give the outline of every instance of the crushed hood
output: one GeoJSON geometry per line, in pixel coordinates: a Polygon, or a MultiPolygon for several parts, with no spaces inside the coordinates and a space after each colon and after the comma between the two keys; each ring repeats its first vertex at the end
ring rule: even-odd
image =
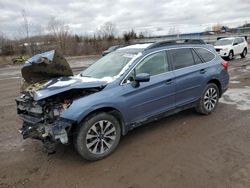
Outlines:
{"type": "Polygon", "coordinates": [[[32,96],[34,100],[41,100],[70,90],[79,89],[88,89],[92,88],[101,89],[105,87],[108,83],[114,80],[115,78],[107,77],[100,79],[85,77],[79,76],[81,75],[74,76],[72,71],[69,65],[64,57],[58,52],[56,50],[52,50],[41,54],[36,55],[26,61],[22,69],[21,70],[23,78],[22,89],[22,93],[28,93],[32,96]]]}
{"type": "Polygon", "coordinates": [[[43,83],[46,81],[56,77],[67,76],[73,76],[73,74],[72,70],[66,60],[63,56],[62,54],[55,50],[54,50],[43,53],[39,54],[38,54],[34,56],[27,60],[21,70],[22,75],[23,79],[23,83],[22,90],[25,90],[31,85],[39,83],[43,83]]]}
{"type": "Polygon", "coordinates": [[[30,93],[33,97],[33,99],[37,101],[38,100],[44,99],[51,96],[64,92],[75,89],[83,89],[96,88],[101,89],[105,87],[107,85],[108,81],[106,80],[90,78],[77,76],[72,76],[70,77],[63,77],[51,79],[51,80],[44,84],[43,85],[41,89],[37,90],[30,91],[30,93]]]}

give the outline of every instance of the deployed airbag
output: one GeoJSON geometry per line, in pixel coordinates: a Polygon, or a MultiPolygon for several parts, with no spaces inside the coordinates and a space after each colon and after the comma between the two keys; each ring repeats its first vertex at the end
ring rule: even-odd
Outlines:
{"type": "Polygon", "coordinates": [[[22,69],[21,70],[22,76],[27,85],[33,84],[39,82],[46,80],[50,80],[52,78],[63,76],[72,76],[73,74],[72,70],[66,60],[63,56],[62,54],[55,50],[54,50],[43,53],[39,54],[38,54],[32,57],[26,61],[22,69]]]}

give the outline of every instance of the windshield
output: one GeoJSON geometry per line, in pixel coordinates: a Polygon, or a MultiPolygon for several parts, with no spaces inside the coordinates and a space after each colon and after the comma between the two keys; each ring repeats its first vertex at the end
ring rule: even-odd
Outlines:
{"type": "Polygon", "coordinates": [[[233,39],[224,39],[216,41],[215,46],[219,46],[230,45],[233,43],[233,39]]]}
{"type": "Polygon", "coordinates": [[[98,78],[99,79],[106,77],[113,77],[118,75],[124,67],[136,54],[129,53],[123,52],[114,52],[105,56],[100,59],[95,63],[81,73],[80,75],[84,77],[98,78]]]}
{"type": "Polygon", "coordinates": [[[108,51],[110,51],[114,50],[118,48],[118,46],[110,46],[112,47],[108,48],[108,51]]]}

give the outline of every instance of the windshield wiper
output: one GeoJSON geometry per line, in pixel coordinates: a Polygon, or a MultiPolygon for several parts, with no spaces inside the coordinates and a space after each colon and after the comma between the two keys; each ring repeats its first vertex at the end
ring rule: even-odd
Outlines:
{"type": "Polygon", "coordinates": [[[80,76],[83,77],[87,77],[91,78],[91,76],[85,75],[84,76],[81,72],[80,76]]]}

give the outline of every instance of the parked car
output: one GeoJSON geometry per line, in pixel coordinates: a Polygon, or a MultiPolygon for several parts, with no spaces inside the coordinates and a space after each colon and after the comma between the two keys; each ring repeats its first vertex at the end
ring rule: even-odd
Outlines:
{"type": "Polygon", "coordinates": [[[26,61],[25,57],[21,56],[16,57],[12,58],[12,63],[15,64],[20,64],[25,62],[26,61]]]}
{"type": "Polygon", "coordinates": [[[17,112],[23,121],[23,125],[20,131],[24,138],[32,138],[41,140],[49,152],[53,151],[56,143],[68,144],[72,141],[77,151],[86,160],[99,160],[111,154],[117,147],[121,137],[133,129],[141,125],[189,108],[195,108],[198,113],[206,115],[210,114],[216,109],[219,99],[227,89],[229,84],[228,63],[219,56],[212,46],[196,40],[162,42],[147,44],[138,44],[121,48],[103,57],[76,76],[70,76],[72,73],[69,66],[60,63],[65,63],[62,56],[53,51],[41,54],[27,61],[22,71],[23,77],[29,84],[21,96],[16,99],[17,105],[17,112]],[[46,69],[39,69],[44,66],[43,59],[47,60],[46,69]],[[44,74],[43,70],[51,70],[44,74]],[[38,83],[35,87],[31,87],[36,83],[38,83]],[[54,75],[56,78],[51,79],[54,75]]]}
{"type": "Polygon", "coordinates": [[[230,60],[231,60],[237,55],[241,55],[241,58],[243,58],[246,56],[248,49],[248,44],[245,38],[246,37],[231,37],[229,38],[222,38],[216,41],[216,42],[214,46],[216,51],[221,57],[226,58],[230,60]]]}
{"type": "Polygon", "coordinates": [[[106,50],[104,52],[103,50],[102,56],[104,56],[122,47],[124,47],[124,45],[115,45],[110,47],[106,50]]]}

